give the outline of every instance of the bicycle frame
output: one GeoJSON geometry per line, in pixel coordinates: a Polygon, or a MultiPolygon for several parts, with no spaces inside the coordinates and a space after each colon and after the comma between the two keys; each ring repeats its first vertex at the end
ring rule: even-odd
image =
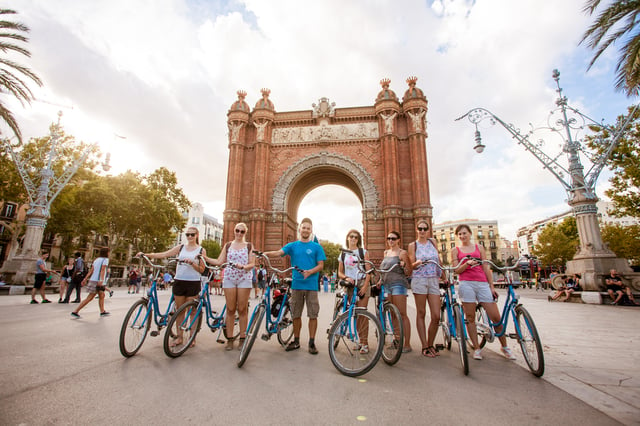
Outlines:
{"type": "MultiPolygon", "coordinates": [[[[153,320],[159,330],[167,325],[172,308],[175,309],[175,302],[173,293],[172,293],[166,310],[164,314],[161,314],[157,290],[157,281],[161,274],[161,270],[166,266],[153,264],[148,257],[143,256],[143,259],[154,269],[154,274],[151,285],[147,292],[145,299],[149,300],[150,309],[148,309],[142,324],[145,324],[149,315],[153,315],[153,320]]],[[[172,259],[169,263],[176,261],[176,259],[172,259]]]]}
{"type": "MultiPolygon", "coordinates": [[[[265,306],[265,315],[266,319],[265,326],[265,330],[269,335],[277,333],[280,322],[285,311],[285,308],[290,297],[290,285],[286,283],[287,289],[284,295],[284,297],[277,316],[275,320],[272,319],[272,315],[269,314],[272,302],[271,295],[272,288],[276,287],[276,283],[275,281],[276,275],[272,274],[259,303],[254,309],[247,326],[252,323],[256,314],[258,311],[260,306],[265,306]]],[[[273,268],[269,268],[280,273],[288,272],[289,270],[296,269],[292,267],[281,272],[273,268]]]]}

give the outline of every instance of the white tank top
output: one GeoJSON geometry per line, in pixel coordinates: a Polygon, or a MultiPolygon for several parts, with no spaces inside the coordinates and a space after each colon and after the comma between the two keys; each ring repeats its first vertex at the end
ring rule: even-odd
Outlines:
{"type": "Polygon", "coordinates": [[[176,274],[175,279],[179,280],[192,281],[200,281],[201,274],[192,266],[186,263],[183,263],[183,261],[188,260],[192,260],[196,264],[196,258],[201,252],[201,247],[199,246],[191,251],[187,250],[186,246],[183,246],[178,256],[179,261],[176,270],[176,274]]]}

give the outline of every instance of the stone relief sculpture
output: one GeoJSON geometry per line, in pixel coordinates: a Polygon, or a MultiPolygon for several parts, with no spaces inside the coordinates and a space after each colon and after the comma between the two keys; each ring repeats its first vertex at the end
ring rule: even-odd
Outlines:
{"type": "Polygon", "coordinates": [[[351,124],[329,125],[324,123],[318,126],[279,128],[273,129],[272,134],[272,143],[287,143],[310,142],[326,140],[376,139],[378,136],[378,127],[377,123],[357,123],[351,124]]]}
{"type": "Polygon", "coordinates": [[[407,113],[411,119],[415,132],[419,133],[423,131],[423,127],[425,112],[426,114],[425,110],[420,109],[416,114],[416,112],[408,111],[407,113]]]}
{"type": "Polygon", "coordinates": [[[264,141],[264,137],[265,129],[269,121],[265,120],[262,122],[254,122],[254,124],[257,130],[256,139],[260,142],[264,141]]]}
{"type": "Polygon", "coordinates": [[[385,134],[391,134],[393,131],[393,119],[397,116],[397,112],[393,112],[392,114],[387,114],[381,113],[380,116],[384,119],[385,127],[385,134]]]}
{"type": "Polygon", "coordinates": [[[231,138],[231,142],[238,142],[239,133],[240,129],[244,126],[244,123],[240,122],[229,122],[228,125],[230,132],[231,138]]]}

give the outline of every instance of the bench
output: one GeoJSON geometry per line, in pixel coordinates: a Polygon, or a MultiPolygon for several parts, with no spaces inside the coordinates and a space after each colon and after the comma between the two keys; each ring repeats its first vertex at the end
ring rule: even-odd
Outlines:
{"type": "MultiPolygon", "coordinates": [[[[613,300],[606,291],[592,292],[574,291],[566,302],[571,303],[581,303],[604,304],[611,304],[613,300]],[[583,293],[586,295],[583,298],[583,293]]],[[[551,302],[559,302],[561,299],[552,300],[551,297],[556,292],[552,290],[549,294],[548,299],[551,302]]],[[[640,298],[640,293],[633,293],[634,298],[638,301],[640,298]]],[[[632,304],[627,306],[633,306],[632,304]]]]}
{"type": "MultiPolygon", "coordinates": [[[[0,295],[11,295],[30,294],[33,288],[33,286],[10,285],[6,285],[0,286],[0,295]]],[[[45,293],[54,294],[59,293],[59,285],[45,286],[45,293]]]]}

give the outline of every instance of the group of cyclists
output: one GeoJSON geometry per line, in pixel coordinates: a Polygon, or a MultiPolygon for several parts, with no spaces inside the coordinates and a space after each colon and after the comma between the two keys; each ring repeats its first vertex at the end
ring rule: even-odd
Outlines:
{"type": "MultiPolygon", "coordinates": [[[[423,220],[417,223],[417,239],[408,244],[407,250],[402,248],[399,233],[391,230],[386,237],[387,248],[379,268],[390,271],[382,274],[382,282],[391,301],[400,311],[404,326],[403,352],[411,352],[410,320],[407,315],[408,289],[413,293],[416,307],[416,328],[421,344],[421,354],[432,359],[440,355],[434,343],[440,321],[440,280],[445,278],[443,270],[436,265],[440,263],[435,239],[428,237],[429,223],[423,220]],[[428,305],[430,314],[429,325],[426,324],[426,309],[428,305]]],[[[227,263],[222,282],[226,303],[227,336],[233,336],[234,318],[238,316],[240,329],[238,349],[246,337],[248,318],[248,305],[256,260],[255,249],[247,239],[248,226],[240,221],[234,228],[234,239],[225,244],[217,258],[210,258],[199,243],[198,228],[189,227],[185,234],[188,242],[159,253],[138,253],[151,259],[177,257],[178,261],[173,286],[176,308],[199,295],[202,275],[207,263],[217,266],[227,263]]],[[[315,341],[319,308],[318,293],[318,279],[326,258],[324,251],[313,235],[313,226],[310,219],[306,218],[300,222],[298,240],[290,243],[278,250],[263,253],[266,257],[289,256],[291,263],[300,269],[293,271],[291,305],[294,328],[294,339],[286,346],[287,351],[299,349],[302,312],[305,304],[309,321],[309,340],[308,351],[312,354],[318,353],[315,341]]],[[[481,303],[493,323],[500,322],[500,312],[496,303],[498,295],[494,287],[493,276],[488,265],[482,261],[486,259],[485,247],[471,242],[472,233],[469,226],[462,224],[456,228],[455,233],[461,244],[452,251],[454,265],[458,265],[454,271],[459,277],[459,293],[466,319],[468,334],[474,350],[473,359],[483,359],[476,331],[475,318],[476,305],[481,303]]],[[[369,260],[361,233],[352,229],[347,234],[345,243],[346,251],[339,258],[338,278],[358,284],[359,306],[367,308],[372,285],[378,285],[359,266],[359,260],[369,260]]],[[[503,335],[500,339],[502,355],[511,360],[515,358],[503,335]]],[[[234,349],[234,338],[228,337],[226,343],[226,350],[234,349]]],[[[180,345],[181,336],[175,336],[173,344],[180,345]]],[[[361,352],[366,354],[368,347],[360,347],[361,352]]]]}

